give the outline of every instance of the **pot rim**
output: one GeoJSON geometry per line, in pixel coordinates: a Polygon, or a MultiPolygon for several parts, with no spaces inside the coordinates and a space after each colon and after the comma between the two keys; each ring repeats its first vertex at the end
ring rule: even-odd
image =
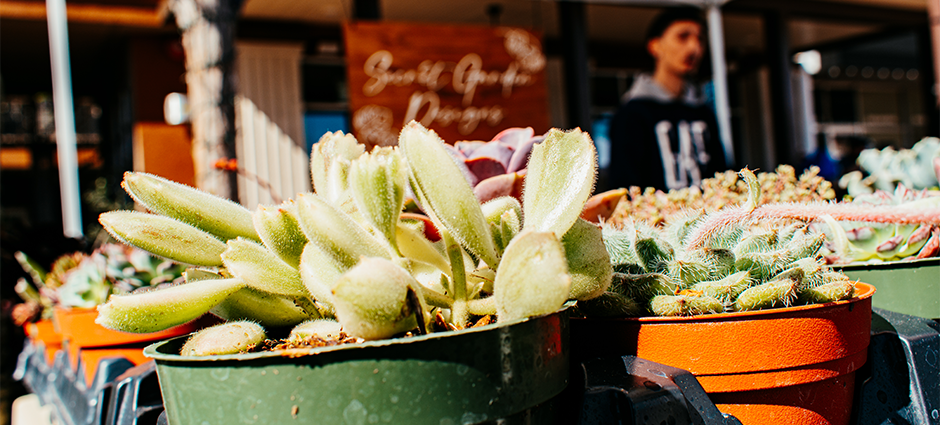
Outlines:
{"type": "Polygon", "coordinates": [[[163,346],[173,341],[185,338],[189,338],[192,333],[158,341],[144,348],[143,352],[145,356],[160,361],[213,362],[229,360],[244,361],[267,358],[300,357],[338,351],[352,350],[361,348],[389,346],[416,343],[428,340],[457,335],[469,335],[474,333],[485,332],[559,314],[573,307],[576,301],[569,300],[560,308],[552,313],[504,322],[498,322],[475,328],[469,328],[461,330],[438,332],[432,334],[420,335],[404,338],[394,338],[324,347],[292,349],[247,353],[220,355],[196,356],[184,356],[177,354],[169,354],[157,351],[163,346]]]}
{"type": "Polygon", "coordinates": [[[580,318],[572,317],[572,320],[602,320],[635,322],[655,324],[660,323],[689,323],[723,321],[744,320],[777,315],[787,315],[795,313],[830,308],[834,306],[851,304],[872,297],[877,289],[868,283],[856,282],[857,295],[850,299],[826,303],[822,303],[740,312],[729,312],[691,316],[654,316],[611,318],[580,318]]]}
{"type": "Polygon", "coordinates": [[[907,260],[883,261],[879,262],[869,260],[862,262],[856,262],[844,264],[834,264],[830,265],[833,269],[850,270],[848,271],[867,270],[889,269],[902,268],[913,268],[926,265],[940,265],[940,257],[932,257],[928,258],[907,260]]]}

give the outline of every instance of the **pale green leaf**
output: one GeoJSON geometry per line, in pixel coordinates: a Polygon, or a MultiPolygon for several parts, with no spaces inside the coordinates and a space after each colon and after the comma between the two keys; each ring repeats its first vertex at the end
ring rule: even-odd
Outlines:
{"type": "Polygon", "coordinates": [[[222,255],[222,259],[226,268],[232,275],[241,279],[250,287],[263,291],[281,295],[302,297],[310,296],[303,284],[299,271],[281,260],[275,254],[259,244],[245,239],[240,238],[227,241],[228,247],[222,255]]]}
{"type": "Polygon", "coordinates": [[[433,214],[446,228],[457,242],[492,267],[498,267],[498,257],[488,224],[468,182],[464,178],[454,160],[443,146],[443,142],[437,134],[412,121],[402,130],[399,141],[399,146],[409,165],[414,183],[425,208],[432,210],[433,214]]]}
{"type": "Polygon", "coordinates": [[[335,285],[333,291],[336,317],[348,334],[369,340],[383,339],[417,327],[414,300],[420,300],[420,284],[406,271],[389,260],[378,258],[364,258],[359,264],[343,275],[335,285]]]}
{"type": "Polygon", "coordinates": [[[398,219],[403,207],[404,199],[404,189],[408,180],[407,171],[397,150],[387,147],[376,147],[373,151],[354,160],[349,171],[349,186],[358,210],[362,215],[364,219],[378,234],[383,236],[390,246],[397,247],[396,238],[396,230],[398,219]]]}
{"type": "Polygon", "coordinates": [[[98,306],[98,315],[96,323],[113,330],[136,333],[148,333],[160,331],[189,322],[201,316],[228,297],[246,286],[240,279],[211,279],[143,292],[124,295],[112,295],[107,303],[98,306]]]}
{"type": "Polygon", "coordinates": [[[328,132],[321,137],[318,143],[314,145],[311,152],[310,167],[314,189],[323,199],[335,206],[339,206],[349,199],[347,175],[351,161],[363,154],[365,148],[351,135],[339,131],[334,133],[328,132]]]}
{"type": "Polygon", "coordinates": [[[578,128],[567,133],[553,128],[548,134],[544,141],[534,146],[528,164],[523,196],[524,228],[542,232],[551,231],[559,238],[566,233],[580,215],[585,203],[592,192],[596,173],[596,153],[594,145],[589,135],[578,128]]]}
{"type": "Polygon", "coordinates": [[[209,234],[193,226],[174,219],[158,215],[131,211],[114,211],[101,214],[98,221],[115,238],[125,243],[147,251],[157,256],[183,263],[204,266],[222,266],[221,254],[225,249],[225,244],[209,234]]]}
{"type": "Polygon", "coordinates": [[[137,172],[126,172],[122,185],[129,195],[152,212],[185,222],[224,240],[242,237],[261,241],[253,226],[251,212],[241,205],[197,189],[150,174],[137,172]]]}
{"type": "Polygon", "coordinates": [[[306,193],[297,196],[297,216],[301,226],[309,241],[318,245],[328,251],[344,264],[350,267],[356,264],[361,256],[379,257],[390,258],[390,253],[377,238],[363,228],[351,217],[325,201],[318,194],[306,193]]]}
{"type": "Polygon", "coordinates": [[[239,321],[220,324],[204,329],[192,335],[183,346],[180,351],[180,356],[201,356],[235,354],[245,351],[263,342],[266,337],[264,329],[258,324],[248,321],[239,321]]]}
{"type": "Polygon", "coordinates": [[[259,205],[253,216],[254,224],[265,246],[277,255],[285,262],[295,268],[299,266],[301,254],[308,240],[302,230],[296,217],[296,204],[291,200],[278,206],[272,207],[259,205]]]}
{"type": "Polygon", "coordinates": [[[583,219],[579,218],[562,239],[571,280],[569,298],[580,300],[592,299],[604,293],[612,283],[613,269],[603,239],[601,230],[598,226],[583,219]]]}
{"type": "Polygon", "coordinates": [[[551,313],[559,309],[568,298],[571,283],[562,243],[550,232],[523,231],[509,245],[504,254],[501,265],[496,274],[494,285],[494,291],[499,321],[507,321],[551,313]]]}
{"type": "Polygon", "coordinates": [[[299,306],[304,304],[304,298],[293,298],[274,294],[247,287],[232,294],[210,310],[214,314],[226,320],[250,320],[258,323],[263,326],[276,327],[290,326],[320,316],[315,308],[305,309],[299,306]]]}

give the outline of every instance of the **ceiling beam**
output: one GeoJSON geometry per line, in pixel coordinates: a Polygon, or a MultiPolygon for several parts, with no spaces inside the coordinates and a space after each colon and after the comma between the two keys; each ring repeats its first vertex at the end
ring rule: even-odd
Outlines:
{"type": "MultiPolygon", "coordinates": [[[[125,26],[158,28],[163,26],[165,21],[165,14],[158,9],[122,6],[82,4],[67,4],[66,9],[67,22],[77,22],[116,25],[125,26]]],[[[0,5],[0,18],[7,19],[46,21],[46,3],[30,1],[4,0],[0,5]]]]}
{"type": "Polygon", "coordinates": [[[762,14],[770,12],[781,13],[791,18],[806,18],[818,20],[842,22],[905,25],[923,25],[928,23],[928,16],[926,12],[910,10],[837,2],[806,0],[793,0],[769,2],[765,0],[734,0],[727,3],[723,8],[724,12],[762,14]]]}

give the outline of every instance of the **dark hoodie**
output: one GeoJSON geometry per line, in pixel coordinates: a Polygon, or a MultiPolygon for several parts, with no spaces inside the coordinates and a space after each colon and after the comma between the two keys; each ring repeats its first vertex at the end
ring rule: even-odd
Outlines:
{"type": "Polygon", "coordinates": [[[647,75],[641,75],[626,94],[610,125],[611,159],[608,174],[608,185],[613,188],[636,186],[668,190],[700,185],[701,180],[726,169],[726,165],[714,114],[710,108],[689,89],[683,97],[674,97],[647,75]]]}

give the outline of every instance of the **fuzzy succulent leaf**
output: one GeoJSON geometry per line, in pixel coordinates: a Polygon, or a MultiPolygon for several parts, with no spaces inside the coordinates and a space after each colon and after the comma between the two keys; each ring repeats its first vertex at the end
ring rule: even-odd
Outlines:
{"type": "Polygon", "coordinates": [[[425,237],[423,232],[403,224],[398,223],[396,237],[398,241],[398,248],[403,256],[432,265],[445,273],[450,272],[450,266],[448,261],[437,247],[425,237]]]}
{"type": "Polygon", "coordinates": [[[104,213],[99,216],[99,221],[106,230],[118,240],[164,258],[183,263],[204,266],[222,266],[221,254],[225,251],[225,244],[206,232],[184,222],[160,215],[129,211],[113,211],[104,213]]]}
{"type": "Polygon", "coordinates": [[[315,243],[308,243],[302,254],[300,266],[300,272],[303,284],[315,300],[331,308],[333,303],[332,289],[340,276],[356,264],[352,263],[345,263],[330,252],[315,243]]]}
{"type": "Polygon", "coordinates": [[[727,276],[716,281],[705,281],[697,283],[689,289],[701,292],[705,295],[710,296],[724,302],[730,302],[738,297],[744,291],[750,287],[751,281],[749,271],[742,271],[727,276]]]}
{"type": "Polygon", "coordinates": [[[258,324],[248,321],[235,321],[221,324],[204,329],[192,335],[181,348],[180,356],[201,356],[235,354],[245,351],[259,344],[265,340],[266,336],[264,329],[258,324]]]}
{"type": "Polygon", "coordinates": [[[352,135],[338,131],[325,133],[311,151],[310,166],[313,185],[317,194],[328,202],[337,207],[343,204],[350,196],[348,192],[348,171],[352,160],[356,159],[364,153],[365,147],[359,143],[352,135]]]}
{"type": "Polygon", "coordinates": [[[349,183],[353,198],[359,211],[367,223],[373,227],[377,234],[382,235],[390,246],[397,249],[396,234],[398,219],[403,207],[405,187],[408,181],[407,171],[402,159],[397,150],[389,147],[376,147],[372,152],[361,156],[352,162],[349,172],[349,183]]]}
{"type": "Polygon", "coordinates": [[[129,195],[152,212],[182,221],[214,235],[224,241],[238,237],[243,237],[261,241],[253,225],[251,212],[238,204],[203,191],[150,174],[137,172],[126,172],[122,185],[129,195]]]}
{"type": "Polygon", "coordinates": [[[571,283],[564,248],[552,232],[523,231],[507,247],[500,267],[497,271],[494,284],[494,295],[496,302],[499,321],[507,321],[551,313],[559,309],[569,297],[571,283]]]}
{"type": "Polygon", "coordinates": [[[390,254],[380,241],[363,228],[352,218],[327,202],[317,194],[308,193],[297,195],[297,214],[301,227],[311,243],[315,243],[328,251],[349,268],[356,264],[361,256],[379,257],[390,258],[390,254]]]}
{"type": "Polygon", "coordinates": [[[845,280],[835,281],[807,289],[799,293],[799,300],[808,304],[833,302],[852,298],[855,288],[855,284],[847,279],[845,280]]]}
{"type": "Polygon", "coordinates": [[[314,308],[304,308],[300,306],[310,303],[303,298],[293,298],[274,294],[247,287],[232,294],[209,311],[226,320],[248,320],[259,323],[263,326],[276,327],[290,326],[320,316],[319,312],[314,308]]]}
{"type": "Polygon", "coordinates": [[[684,295],[661,295],[654,297],[650,304],[651,309],[653,313],[659,316],[687,316],[719,313],[724,310],[724,304],[719,300],[713,297],[705,295],[684,295]]]}
{"type": "Polygon", "coordinates": [[[799,283],[789,279],[781,279],[783,280],[772,281],[751,287],[741,293],[735,301],[734,306],[734,311],[745,311],[758,310],[779,307],[787,307],[793,304],[797,297],[797,290],[799,283]]]}
{"type": "Polygon", "coordinates": [[[113,330],[135,333],[147,333],[160,331],[186,323],[199,317],[232,294],[246,287],[245,282],[237,279],[213,279],[178,285],[167,288],[125,295],[112,295],[108,302],[97,307],[98,313],[96,323],[113,330]]]}
{"type": "Polygon", "coordinates": [[[241,279],[251,288],[280,295],[301,297],[310,296],[302,282],[300,272],[283,261],[260,244],[244,239],[239,238],[227,242],[228,247],[222,255],[223,262],[227,270],[233,275],[241,279]]]}
{"type": "Polygon", "coordinates": [[[389,260],[380,258],[364,258],[360,264],[346,272],[336,283],[333,288],[334,306],[337,318],[347,333],[353,336],[369,340],[388,338],[396,334],[413,329],[418,326],[415,313],[424,310],[413,305],[412,299],[422,297],[410,295],[420,290],[420,284],[406,271],[389,260]]]}
{"type": "Polygon", "coordinates": [[[259,206],[253,215],[254,224],[265,246],[273,252],[286,263],[295,268],[299,266],[301,253],[308,240],[301,228],[296,217],[296,206],[293,201],[289,201],[279,206],[273,207],[259,206]]]}
{"type": "Polygon", "coordinates": [[[561,240],[564,249],[568,267],[568,272],[571,277],[571,283],[569,295],[569,299],[586,300],[599,296],[607,290],[611,283],[613,272],[613,268],[602,237],[602,231],[598,226],[583,219],[578,218],[561,240]]]}
{"type": "Polygon", "coordinates": [[[577,129],[568,132],[552,129],[543,142],[533,147],[527,170],[523,200],[525,214],[524,221],[524,229],[530,229],[542,232],[551,231],[559,238],[563,236],[581,214],[582,210],[594,187],[597,157],[594,145],[589,135],[577,129]]]}
{"type": "Polygon", "coordinates": [[[444,225],[457,242],[492,267],[497,267],[499,260],[490,230],[480,206],[468,182],[463,178],[457,165],[443,146],[444,142],[434,133],[413,120],[402,130],[399,141],[399,145],[409,164],[415,186],[415,190],[425,207],[430,209],[434,217],[444,225]]]}
{"type": "Polygon", "coordinates": [[[291,331],[288,340],[297,342],[304,341],[314,337],[318,337],[323,339],[332,338],[339,338],[343,326],[338,321],[327,319],[316,319],[303,322],[294,327],[291,331]]]}

